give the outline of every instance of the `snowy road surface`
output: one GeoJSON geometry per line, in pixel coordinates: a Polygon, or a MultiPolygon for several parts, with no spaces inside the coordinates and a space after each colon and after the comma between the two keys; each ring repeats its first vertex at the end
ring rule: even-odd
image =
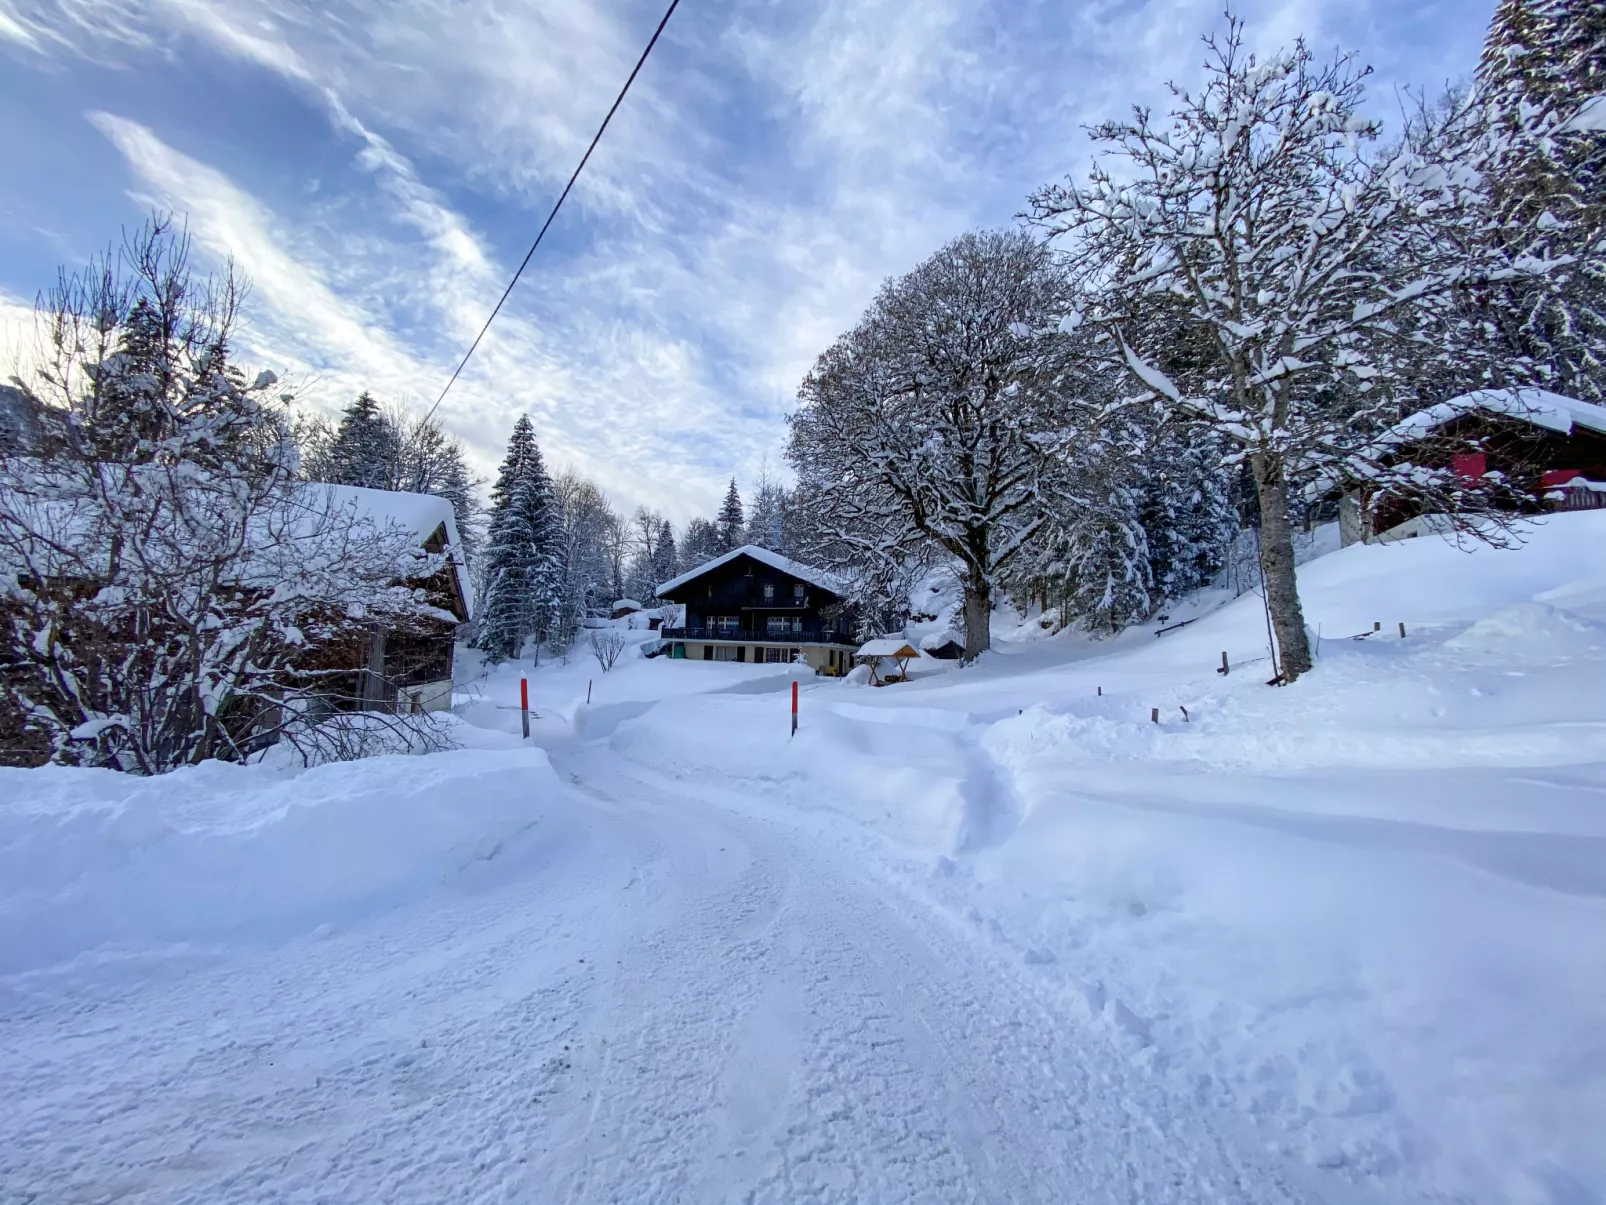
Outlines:
{"type": "Polygon", "coordinates": [[[748,818],[620,773],[595,752],[553,758],[576,798],[473,869],[469,882],[363,925],[209,963],[203,951],[180,965],[135,965],[87,993],[44,981],[5,1000],[5,1103],[0,1116],[0,1200],[19,1202],[444,1201],[1311,1201],[1228,1114],[1216,1118],[1166,1096],[1117,1043],[936,913],[924,910],[844,851],[780,823],[748,818]]]}

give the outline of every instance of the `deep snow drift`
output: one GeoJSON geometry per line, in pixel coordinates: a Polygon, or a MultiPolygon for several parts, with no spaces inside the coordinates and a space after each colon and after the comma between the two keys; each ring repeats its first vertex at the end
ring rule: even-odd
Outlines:
{"type": "Polygon", "coordinates": [[[1514,551],[1460,551],[1432,538],[1320,555],[1300,570],[1308,622],[1323,633],[1317,669],[1291,689],[1271,689],[1260,600],[1208,595],[1106,645],[1044,634],[1027,620],[977,668],[926,665],[911,683],[880,689],[801,677],[802,729],[789,738],[790,669],[626,657],[607,675],[580,647],[567,663],[466,674],[457,708],[468,750],[305,771],[207,766],[149,782],[81,771],[0,771],[0,1081],[19,1086],[0,1100],[0,1200],[1245,1200],[1586,1202],[1606,1197],[1606,1027],[1606,696],[1606,512],[1556,516],[1514,551]],[[518,741],[518,676],[530,677],[538,749],[518,741]]]}

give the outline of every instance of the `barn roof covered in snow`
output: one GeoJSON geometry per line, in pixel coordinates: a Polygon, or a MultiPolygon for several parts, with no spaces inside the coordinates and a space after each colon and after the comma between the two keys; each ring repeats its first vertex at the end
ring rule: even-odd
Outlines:
{"type": "Polygon", "coordinates": [[[317,483],[301,487],[304,501],[310,512],[332,516],[344,510],[359,518],[368,519],[380,527],[396,526],[407,532],[422,546],[444,527],[445,547],[467,615],[473,615],[474,599],[466,558],[451,505],[447,500],[433,495],[317,483]]]}
{"type": "Polygon", "coordinates": [[[1537,388],[1519,388],[1475,391],[1441,403],[1410,416],[1390,429],[1388,436],[1391,442],[1402,443],[1423,435],[1455,419],[1478,410],[1515,418],[1569,436],[1576,426],[1606,434],[1606,408],[1537,388]]]}
{"type": "Polygon", "coordinates": [[[759,546],[749,544],[738,547],[710,561],[657,586],[656,593],[661,597],[710,572],[739,558],[745,556],[839,597],[846,597],[847,588],[842,581],[826,571],[798,562],[759,546]]]}

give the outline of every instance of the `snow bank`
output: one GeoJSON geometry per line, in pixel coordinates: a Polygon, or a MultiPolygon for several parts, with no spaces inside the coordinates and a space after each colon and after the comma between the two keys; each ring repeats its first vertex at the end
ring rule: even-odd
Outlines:
{"type": "Polygon", "coordinates": [[[436,886],[536,824],[560,787],[543,752],[532,749],[493,751],[477,748],[420,757],[386,757],[319,767],[297,774],[214,762],[146,780],[108,771],[50,767],[0,771],[0,975],[44,967],[93,951],[136,950],[176,943],[212,941],[234,933],[274,933],[338,922],[354,911],[436,886]]]}

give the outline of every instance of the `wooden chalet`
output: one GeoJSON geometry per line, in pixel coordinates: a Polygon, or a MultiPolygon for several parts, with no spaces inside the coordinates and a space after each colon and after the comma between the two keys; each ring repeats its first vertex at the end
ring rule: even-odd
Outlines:
{"type": "Polygon", "coordinates": [[[850,670],[856,645],[844,586],[829,574],[754,545],[745,545],[656,587],[657,596],[685,608],[682,624],[661,629],[671,659],[774,663],[804,662],[821,674],[840,675],[850,670]]]}
{"type": "Polygon", "coordinates": [[[418,583],[440,617],[402,634],[375,624],[362,645],[312,650],[312,660],[323,668],[350,668],[350,680],[331,694],[331,704],[338,709],[420,712],[450,709],[457,630],[472,616],[473,596],[465,557],[450,503],[436,496],[344,486],[308,485],[309,509],[335,517],[370,522],[381,528],[398,527],[413,537],[422,553],[447,557],[436,574],[418,583]]]}
{"type": "MultiPolygon", "coordinates": [[[[1390,463],[1452,469],[1471,478],[1498,471],[1515,486],[1513,509],[1533,512],[1606,508],[1606,408],[1537,389],[1483,390],[1440,404],[1404,420],[1388,433],[1390,463]]],[[[1346,544],[1379,538],[1422,513],[1415,499],[1352,489],[1340,502],[1341,541],[1346,544]]]]}

